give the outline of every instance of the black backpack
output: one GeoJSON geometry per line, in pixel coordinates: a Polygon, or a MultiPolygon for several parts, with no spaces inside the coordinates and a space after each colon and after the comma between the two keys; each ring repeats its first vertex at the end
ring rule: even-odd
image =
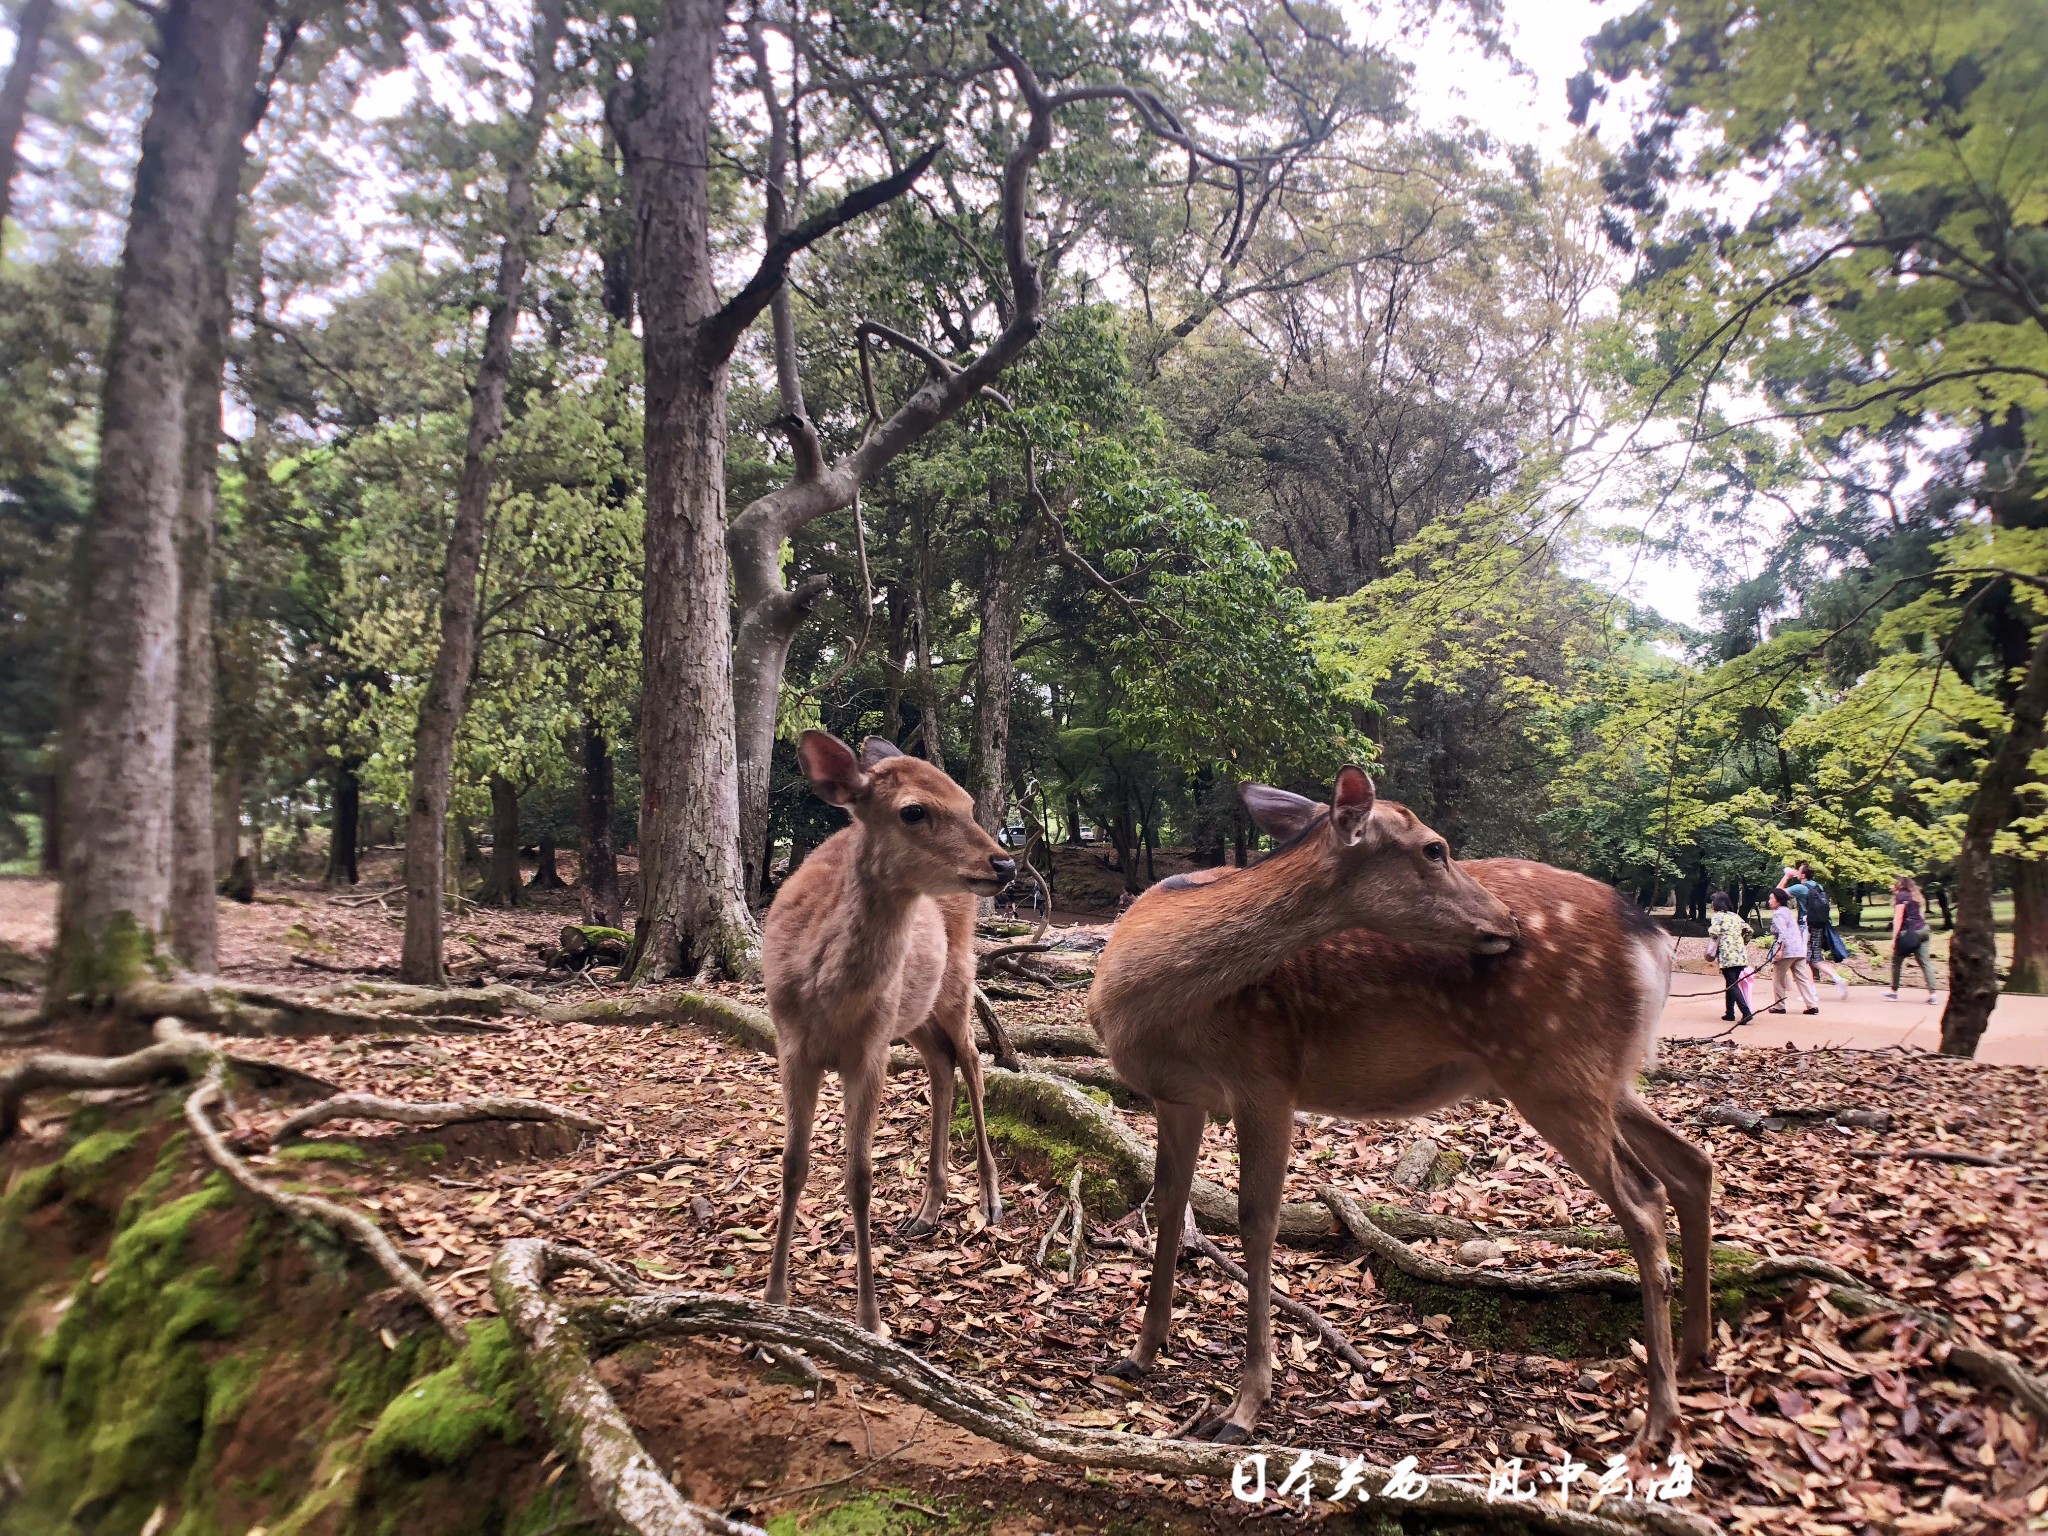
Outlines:
{"type": "Polygon", "coordinates": [[[1817,929],[1830,926],[1831,909],[1828,895],[1818,881],[1809,879],[1807,883],[1809,888],[1805,898],[1805,915],[1809,929],[1817,929]]]}

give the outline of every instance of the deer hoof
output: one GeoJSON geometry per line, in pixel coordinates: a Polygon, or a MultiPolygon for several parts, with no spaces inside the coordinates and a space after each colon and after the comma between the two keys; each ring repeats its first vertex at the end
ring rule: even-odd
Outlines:
{"type": "Polygon", "coordinates": [[[990,1228],[1000,1227],[1006,1212],[999,1196],[992,1196],[984,1203],[982,1212],[986,1226],[990,1228]]]}
{"type": "Polygon", "coordinates": [[[897,1236],[911,1238],[929,1235],[938,1229],[938,1222],[921,1213],[905,1220],[895,1229],[897,1236]]]}
{"type": "Polygon", "coordinates": [[[1205,1420],[1191,1431],[1190,1439],[1221,1445],[1246,1444],[1251,1438],[1248,1430],[1227,1418],[1205,1420]]]}
{"type": "Polygon", "coordinates": [[[1121,1380],[1134,1383],[1140,1381],[1149,1374],[1148,1368],[1140,1364],[1134,1359],[1127,1357],[1110,1366],[1101,1374],[1121,1380]]]}

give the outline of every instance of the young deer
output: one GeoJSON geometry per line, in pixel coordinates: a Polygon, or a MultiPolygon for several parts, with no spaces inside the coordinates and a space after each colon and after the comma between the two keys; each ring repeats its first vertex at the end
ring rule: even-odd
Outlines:
{"type": "Polygon", "coordinates": [[[1118,926],[1100,961],[1088,1010],[1122,1078],[1156,1101],[1159,1144],[1155,1191],[1158,1242],[1141,1337],[1114,1373],[1132,1380],[1149,1369],[1168,1335],[1181,1222],[1207,1113],[1228,1111],[1238,1133],[1240,1232],[1249,1279],[1248,1336],[1240,1390],[1228,1413],[1196,1427],[1196,1436],[1229,1443],[1247,1439],[1271,1388],[1270,1263],[1296,1108],[1359,1119],[1396,1120],[1497,1088],[1617,1212],[1643,1279],[1650,1398],[1644,1440],[1661,1443],[1677,1422],[1661,1183],[1679,1212],[1685,1275],[1684,1358],[1695,1361],[1707,1352],[1711,1161],[1658,1118],[1631,1091],[1670,984],[1667,942],[1647,917],[1606,886],[1576,874],[1514,859],[1455,864],[1441,839],[1403,806],[1378,803],[1364,774],[1345,769],[1330,808],[1265,786],[1246,786],[1245,801],[1260,828],[1287,842],[1252,868],[1163,881],[1118,926]]]}
{"type": "Polygon", "coordinates": [[[775,1024],[786,1120],[781,1202],[767,1297],[787,1302],[787,1260],[798,1201],[808,1175],[811,1132],[819,1083],[825,1070],[838,1070],[843,1081],[846,1175],[857,1257],[857,1322],[872,1333],[884,1334],[872,1280],[869,1235],[872,1134],[892,1042],[906,1040],[922,1055],[931,1077],[930,1155],[923,1208],[898,1230],[917,1236],[935,1229],[945,1205],[956,1064],[966,1081],[976,1135],[982,1212],[991,1225],[1002,1217],[996,1169],[984,1122],[982,1073],[970,1026],[974,963],[972,939],[978,898],[999,893],[1014,875],[1015,861],[975,823],[971,797],[941,770],[871,736],[859,756],[831,734],[811,729],[799,739],[799,759],[816,794],[850,812],[853,822],[817,847],[779,890],[764,925],[763,964],[769,1010],[775,1024]]]}

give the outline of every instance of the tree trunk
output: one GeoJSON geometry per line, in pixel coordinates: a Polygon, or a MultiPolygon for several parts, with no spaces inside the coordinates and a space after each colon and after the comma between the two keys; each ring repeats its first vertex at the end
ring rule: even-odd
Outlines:
{"type": "Polygon", "coordinates": [[[740,845],[745,859],[745,894],[749,902],[758,901],[765,886],[772,768],[782,680],[791,643],[825,586],[815,578],[792,590],[777,589],[759,596],[743,608],[733,648],[732,679],[736,739],[740,845]]]}
{"type": "Polygon", "coordinates": [[[915,631],[915,655],[918,701],[920,712],[920,753],[943,772],[946,768],[943,736],[939,714],[938,691],[931,660],[928,602],[928,549],[920,552],[920,569],[913,595],[915,631]]]}
{"type": "Polygon", "coordinates": [[[976,649],[972,747],[964,785],[974,800],[977,822],[993,836],[1005,825],[1007,810],[1007,750],[1016,667],[1012,658],[1024,582],[992,540],[983,563],[980,597],[980,632],[976,649]]]}
{"type": "Polygon", "coordinates": [[[2011,819],[2018,789],[2026,781],[2031,758],[2043,743],[2043,717],[2048,714],[2048,621],[2038,625],[2021,687],[2014,701],[2008,731],[1987,765],[1970,804],[1957,856],[1956,921],[1950,948],[1949,998],[1942,1020],[1942,1054],[1972,1057],[1996,1003],[1998,987],[1993,899],[1994,871],[1993,848],[1998,831],[2011,819]]]}
{"type": "Polygon", "coordinates": [[[538,890],[558,890],[567,888],[557,868],[557,843],[554,831],[551,825],[539,837],[536,873],[530,884],[530,888],[538,890]]]}
{"type": "Polygon", "coordinates": [[[904,658],[909,620],[908,594],[901,582],[891,582],[887,590],[886,603],[889,629],[887,649],[882,660],[882,670],[884,682],[883,737],[893,744],[901,744],[904,725],[902,708],[905,676],[904,658]]]}
{"type": "Polygon", "coordinates": [[[242,784],[239,760],[231,754],[218,766],[214,791],[214,860],[217,870],[231,870],[241,852],[242,784]]]}
{"type": "Polygon", "coordinates": [[[1065,840],[1069,846],[1078,846],[1081,842],[1081,808],[1078,796],[1071,793],[1066,797],[1066,821],[1065,840]]]}
{"type": "Polygon", "coordinates": [[[360,840],[360,786],[355,764],[345,759],[337,771],[334,788],[333,818],[326,875],[327,884],[358,884],[358,852],[360,840]]]}
{"type": "Polygon", "coordinates": [[[463,470],[445,564],[440,609],[440,641],[414,737],[413,775],[406,838],[406,919],[400,973],[405,982],[439,986],[445,979],[442,949],[444,891],[442,855],[454,752],[475,658],[479,575],[494,473],[494,453],[504,427],[505,397],[534,221],[529,172],[549,112],[555,81],[554,53],[563,28],[562,0],[542,0],[534,14],[532,48],[532,86],[522,137],[506,164],[505,228],[496,283],[475,382],[463,470]]]}
{"type": "Polygon", "coordinates": [[[613,834],[614,778],[607,734],[595,718],[586,714],[582,726],[583,783],[582,787],[580,861],[587,924],[617,928],[621,914],[619,876],[613,834]]]}
{"type": "Polygon", "coordinates": [[[2020,858],[2013,863],[2014,917],[2014,959],[2004,991],[2032,995],[2048,993],[2048,862],[2020,858]]]}
{"type": "Polygon", "coordinates": [[[1955,927],[1955,917],[1946,883],[1930,883],[1925,886],[1925,890],[1940,911],[1943,931],[1952,932],[1955,927]]]}
{"type": "Polygon", "coordinates": [[[178,516],[179,572],[179,636],[169,932],[173,955],[190,970],[209,975],[218,970],[216,900],[219,870],[214,857],[213,756],[215,675],[213,586],[222,390],[230,321],[230,287],[247,135],[234,135],[224,149],[207,234],[207,285],[188,385],[184,477],[178,516]]]}
{"type": "Polygon", "coordinates": [[[179,504],[185,480],[188,388],[209,293],[208,234],[230,137],[243,126],[260,56],[264,12],[257,0],[166,0],[161,15],[155,94],[143,135],[104,371],[98,468],[74,586],[75,619],[62,733],[63,881],[50,981],[53,1002],[74,993],[110,994],[146,977],[165,932],[170,898],[179,625],[179,504]]]}
{"type": "Polygon", "coordinates": [[[15,49],[4,85],[0,85],[0,240],[4,240],[6,226],[11,214],[11,195],[19,160],[19,145],[26,118],[28,101],[41,61],[43,39],[56,12],[55,0],[24,0],[14,19],[15,49]]]}
{"type": "Polygon", "coordinates": [[[58,777],[51,773],[39,773],[33,778],[41,830],[41,844],[39,852],[39,872],[48,877],[61,872],[61,813],[58,777]]]}
{"type": "Polygon", "coordinates": [[[514,907],[520,904],[521,888],[519,794],[515,786],[501,776],[492,774],[489,785],[491,800],[492,851],[484,886],[479,899],[482,904],[499,907],[514,907]]]}
{"type": "Polygon", "coordinates": [[[644,982],[705,969],[739,977],[757,968],[758,935],[746,903],[740,832],[724,494],[727,356],[705,333],[717,309],[708,171],[718,48],[724,29],[723,0],[669,0],[615,121],[635,202],[637,276],[645,366],[645,511],[641,723],[640,908],[630,976],[644,982]]]}

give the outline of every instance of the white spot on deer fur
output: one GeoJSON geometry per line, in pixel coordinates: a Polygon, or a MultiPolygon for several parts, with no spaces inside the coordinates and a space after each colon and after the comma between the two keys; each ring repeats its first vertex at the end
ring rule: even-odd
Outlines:
{"type": "Polygon", "coordinates": [[[1532,912],[1527,916],[1519,919],[1519,926],[1528,933],[1541,933],[1546,923],[1546,917],[1540,912],[1532,912]]]}
{"type": "Polygon", "coordinates": [[[1568,924],[1575,914],[1575,906],[1569,902],[1562,902],[1557,907],[1556,914],[1560,921],[1568,924]]]}

